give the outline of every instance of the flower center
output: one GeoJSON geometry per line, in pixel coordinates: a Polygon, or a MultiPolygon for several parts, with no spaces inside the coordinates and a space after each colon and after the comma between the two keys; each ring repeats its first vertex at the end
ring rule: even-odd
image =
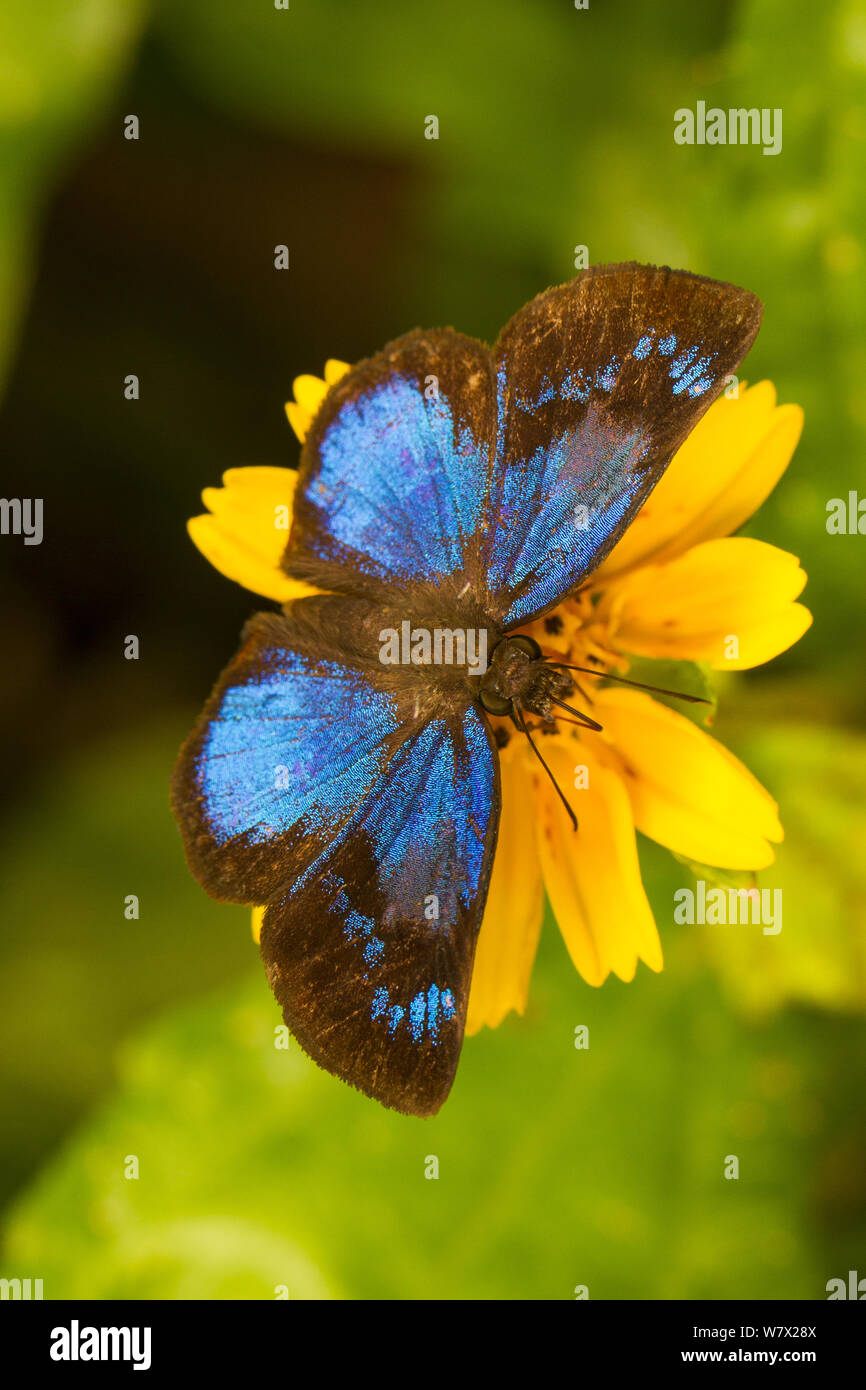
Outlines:
{"type": "MultiPolygon", "coordinates": [[[[628,670],[628,660],[615,647],[610,623],[599,616],[598,593],[587,586],[558,606],[554,612],[528,626],[526,632],[534,638],[550,662],[560,662],[597,671],[600,676],[612,671],[624,672],[628,670]]],[[[573,683],[585,704],[592,705],[591,682],[589,688],[572,672],[573,683]]]]}

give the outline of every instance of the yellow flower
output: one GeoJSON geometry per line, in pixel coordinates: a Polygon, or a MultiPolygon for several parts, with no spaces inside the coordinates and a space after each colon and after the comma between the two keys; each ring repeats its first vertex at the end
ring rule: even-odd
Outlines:
{"type": "MultiPolygon", "coordinates": [[[[690,860],[724,869],[757,870],[770,865],[783,834],[775,803],[739,760],[688,718],[635,689],[610,688],[578,675],[602,734],[563,724],[542,736],[545,759],[579,815],[577,836],[525,739],[512,736],[501,751],[502,807],[499,844],[477,949],[466,1032],[498,1025],[511,1009],[523,1013],[541,925],[545,890],[575,967],[589,984],[600,985],[610,973],[632,980],[639,959],[656,972],[662,968],[661,943],[640,876],[635,829],[690,860]]],[[[796,601],[807,579],[795,557],[760,541],[731,535],[762,503],[788,465],[802,429],[802,411],[795,405],[777,406],[773,384],[764,382],[715,402],[675,456],[664,476],[611,554],[578,594],[528,629],[549,655],[602,674],[628,672],[629,654],[706,662],[717,670],[747,669],[771,659],[800,639],[812,620],[808,610],[796,601]]],[[[222,573],[260,594],[282,602],[310,590],[281,573],[279,561],[287,536],[273,521],[291,509],[296,473],[285,468],[230,469],[221,488],[202,494],[210,513],[188,523],[195,543],[222,573]]],[[[328,389],[349,369],[343,362],[329,361],[324,378],[297,377],[286,415],[302,442],[328,389]]],[[[257,938],[263,909],[254,910],[252,927],[257,938]]]]}

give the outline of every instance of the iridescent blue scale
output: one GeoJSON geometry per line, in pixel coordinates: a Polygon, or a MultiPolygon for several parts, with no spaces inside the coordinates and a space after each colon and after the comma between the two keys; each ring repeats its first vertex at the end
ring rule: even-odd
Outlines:
{"type": "Polygon", "coordinates": [[[384,767],[383,742],[400,726],[396,704],[390,693],[371,689],[354,668],[338,664],[305,660],[293,652],[268,650],[261,653],[261,668],[244,683],[228,689],[217,715],[210,723],[198,762],[198,789],[206,804],[214,839],[221,845],[243,834],[252,843],[264,843],[300,823],[308,833],[323,828],[347,805],[356,806],[369,791],[384,767]]]}

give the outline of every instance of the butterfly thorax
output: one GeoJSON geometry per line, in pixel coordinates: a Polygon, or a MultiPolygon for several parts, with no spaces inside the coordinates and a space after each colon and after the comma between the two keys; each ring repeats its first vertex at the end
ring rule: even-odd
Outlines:
{"type": "MultiPolygon", "coordinates": [[[[447,577],[437,583],[416,584],[402,589],[386,586],[368,596],[346,598],[340,609],[341,651],[351,653],[360,667],[374,673],[404,709],[411,711],[412,720],[441,718],[468,707],[479,698],[481,682],[489,668],[490,656],[504,634],[465,581],[447,577]]],[[[322,612],[322,624],[329,622],[322,612]]]]}

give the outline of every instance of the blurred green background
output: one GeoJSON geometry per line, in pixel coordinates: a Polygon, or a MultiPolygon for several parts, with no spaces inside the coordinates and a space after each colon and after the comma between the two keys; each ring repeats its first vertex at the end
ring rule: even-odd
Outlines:
{"type": "Polygon", "coordinates": [[[826,501],[866,487],[866,282],[866,12],[862,3],[761,0],[713,4],[551,0],[292,2],[289,10],[222,0],[47,0],[30,8],[4,0],[0,10],[0,447],[4,495],[45,498],[43,545],[0,540],[3,766],[0,1196],[6,1207],[0,1274],[44,1278],[45,1297],[272,1297],[280,1284],[294,1297],[570,1298],[584,1284],[593,1298],[824,1298],[827,1279],[866,1269],[866,851],[862,537],[826,534],[826,501]],[[747,530],[802,557],[815,627],[772,667],[725,680],[716,730],[779,798],[788,839],[761,886],[784,888],[783,933],[674,927],[670,903],[685,871],[648,843],[640,847],[666,953],[665,973],[593,991],[575,975],[554,926],[546,923],[528,1014],[468,1042],[452,1098],[432,1122],[389,1114],[272,1042],[278,1016],[249,937],[248,913],[209,902],[188,876],[166,798],[174,753],[258,600],[215,573],[189,543],[183,523],[228,466],[296,463],[298,448],[282,414],[292,378],[336,355],[352,362],[412,326],[450,323],[487,341],[524,300],[571,275],[576,244],[595,262],[630,259],[671,264],[746,285],[765,301],[765,323],[745,373],[806,408],[806,432],[787,476],[747,530]],[[783,108],[783,152],[674,145],[673,112],[696,103],[783,108]],[[273,270],[275,244],[290,246],[291,271],[273,270]],[[141,660],[123,660],[125,634],[140,635],[141,660]],[[141,400],[123,400],[126,374],[140,375],[141,400]],[[725,1155],[739,1155],[740,1181],[723,1180],[725,1155]],[[140,920],[123,918],[128,893],[140,895],[140,920]],[[140,140],[122,138],[127,114],[139,116],[140,140]],[[572,1046],[579,1023],[590,1025],[589,1051],[572,1046]],[[439,116],[439,141],[423,139],[427,115],[439,116]],[[127,1155],[139,1157],[139,1180],[124,1177],[127,1155]],[[424,1178],[427,1156],[439,1157],[439,1180],[424,1178]]]}

